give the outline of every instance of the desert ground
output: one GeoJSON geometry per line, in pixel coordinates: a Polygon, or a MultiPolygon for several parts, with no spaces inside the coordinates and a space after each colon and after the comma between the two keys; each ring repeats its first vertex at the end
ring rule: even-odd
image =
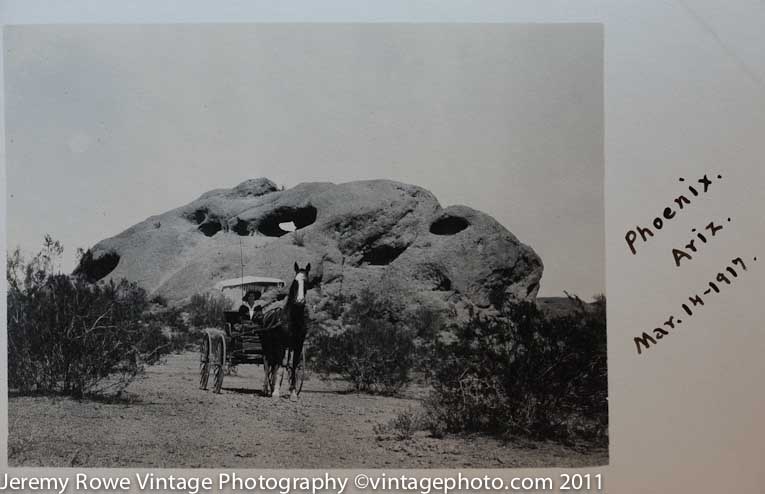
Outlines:
{"type": "Polygon", "coordinates": [[[397,439],[392,435],[379,433],[375,426],[391,421],[401,410],[418,410],[427,391],[423,386],[413,385],[401,397],[382,397],[348,392],[348,384],[340,380],[325,380],[309,375],[297,404],[286,398],[268,398],[261,395],[262,367],[252,365],[239,366],[235,375],[226,376],[221,395],[198,389],[198,354],[189,352],[169,356],[160,364],[151,367],[127,388],[127,399],[116,402],[87,400],[45,396],[9,397],[9,464],[13,466],[203,468],[376,468],[581,467],[608,464],[608,450],[567,447],[555,443],[500,439],[477,435],[434,438],[424,431],[415,433],[411,439],[397,439]]]}

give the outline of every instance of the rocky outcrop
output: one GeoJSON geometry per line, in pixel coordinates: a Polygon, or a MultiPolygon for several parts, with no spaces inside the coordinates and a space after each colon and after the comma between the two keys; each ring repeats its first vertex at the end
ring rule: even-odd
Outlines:
{"type": "Polygon", "coordinates": [[[541,258],[489,215],[465,206],[442,207],[432,193],[420,187],[386,180],[359,181],[341,184],[305,183],[280,191],[268,178],[249,180],[233,188],[210,191],[189,204],[148,219],[94,246],[76,270],[93,280],[125,277],[177,304],[197,293],[211,289],[216,282],[244,274],[292,279],[293,262],[312,263],[313,299],[318,305],[334,297],[356,293],[364,287],[409,292],[414,299],[443,309],[468,306],[488,311],[507,301],[534,300],[543,270],[541,258]]]}

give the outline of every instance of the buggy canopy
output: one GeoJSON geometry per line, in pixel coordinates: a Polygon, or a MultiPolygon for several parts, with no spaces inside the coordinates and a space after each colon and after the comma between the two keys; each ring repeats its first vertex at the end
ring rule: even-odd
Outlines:
{"type": "Polygon", "coordinates": [[[253,276],[246,276],[242,277],[231,279],[221,281],[215,284],[214,289],[222,291],[228,289],[236,288],[241,290],[242,286],[246,292],[249,289],[262,289],[270,287],[281,287],[285,286],[285,282],[283,280],[276,278],[253,276]]]}
{"type": "Polygon", "coordinates": [[[215,290],[219,290],[229,299],[232,308],[237,308],[241,302],[241,296],[249,290],[257,290],[265,294],[268,290],[280,289],[285,286],[285,282],[277,278],[253,276],[245,276],[238,278],[220,281],[214,285],[215,290]]]}

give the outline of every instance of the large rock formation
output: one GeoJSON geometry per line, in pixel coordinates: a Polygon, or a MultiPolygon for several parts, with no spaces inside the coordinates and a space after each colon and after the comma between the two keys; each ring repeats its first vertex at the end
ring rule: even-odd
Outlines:
{"type": "Polygon", "coordinates": [[[150,218],[94,246],[83,259],[77,271],[93,279],[126,278],[178,304],[196,293],[210,290],[217,281],[240,276],[243,267],[244,274],[292,279],[294,262],[312,264],[313,303],[319,304],[342,293],[348,296],[366,287],[406,292],[412,301],[444,309],[472,307],[487,311],[507,301],[532,300],[536,297],[543,268],[540,257],[490,216],[465,206],[441,207],[435,196],[423,188],[385,180],[362,181],[340,184],[307,182],[280,192],[272,181],[262,178],[247,181],[231,189],[213,190],[187,205],[150,218]],[[283,229],[291,222],[296,231],[283,229]]]}

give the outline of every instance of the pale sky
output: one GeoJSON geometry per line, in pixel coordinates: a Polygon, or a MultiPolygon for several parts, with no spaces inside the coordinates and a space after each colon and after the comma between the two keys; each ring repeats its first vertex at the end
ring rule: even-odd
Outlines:
{"type": "Polygon", "coordinates": [[[185,204],[209,189],[234,186],[245,179],[264,176],[288,187],[307,181],[343,182],[362,179],[386,178],[419,185],[435,193],[442,205],[463,204],[489,213],[541,256],[546,267],[539,295],[562,295],[563,289],[587,298],[604,290],[603,132],[602,29],[595,25],[281,24],[243,25],[31,26],[5,28],[5,44],[8,246],[36,252],[46,232],[65,243],[63,270],[73,269],[75,248],[86,248],[150,216],[185,204]]]}

